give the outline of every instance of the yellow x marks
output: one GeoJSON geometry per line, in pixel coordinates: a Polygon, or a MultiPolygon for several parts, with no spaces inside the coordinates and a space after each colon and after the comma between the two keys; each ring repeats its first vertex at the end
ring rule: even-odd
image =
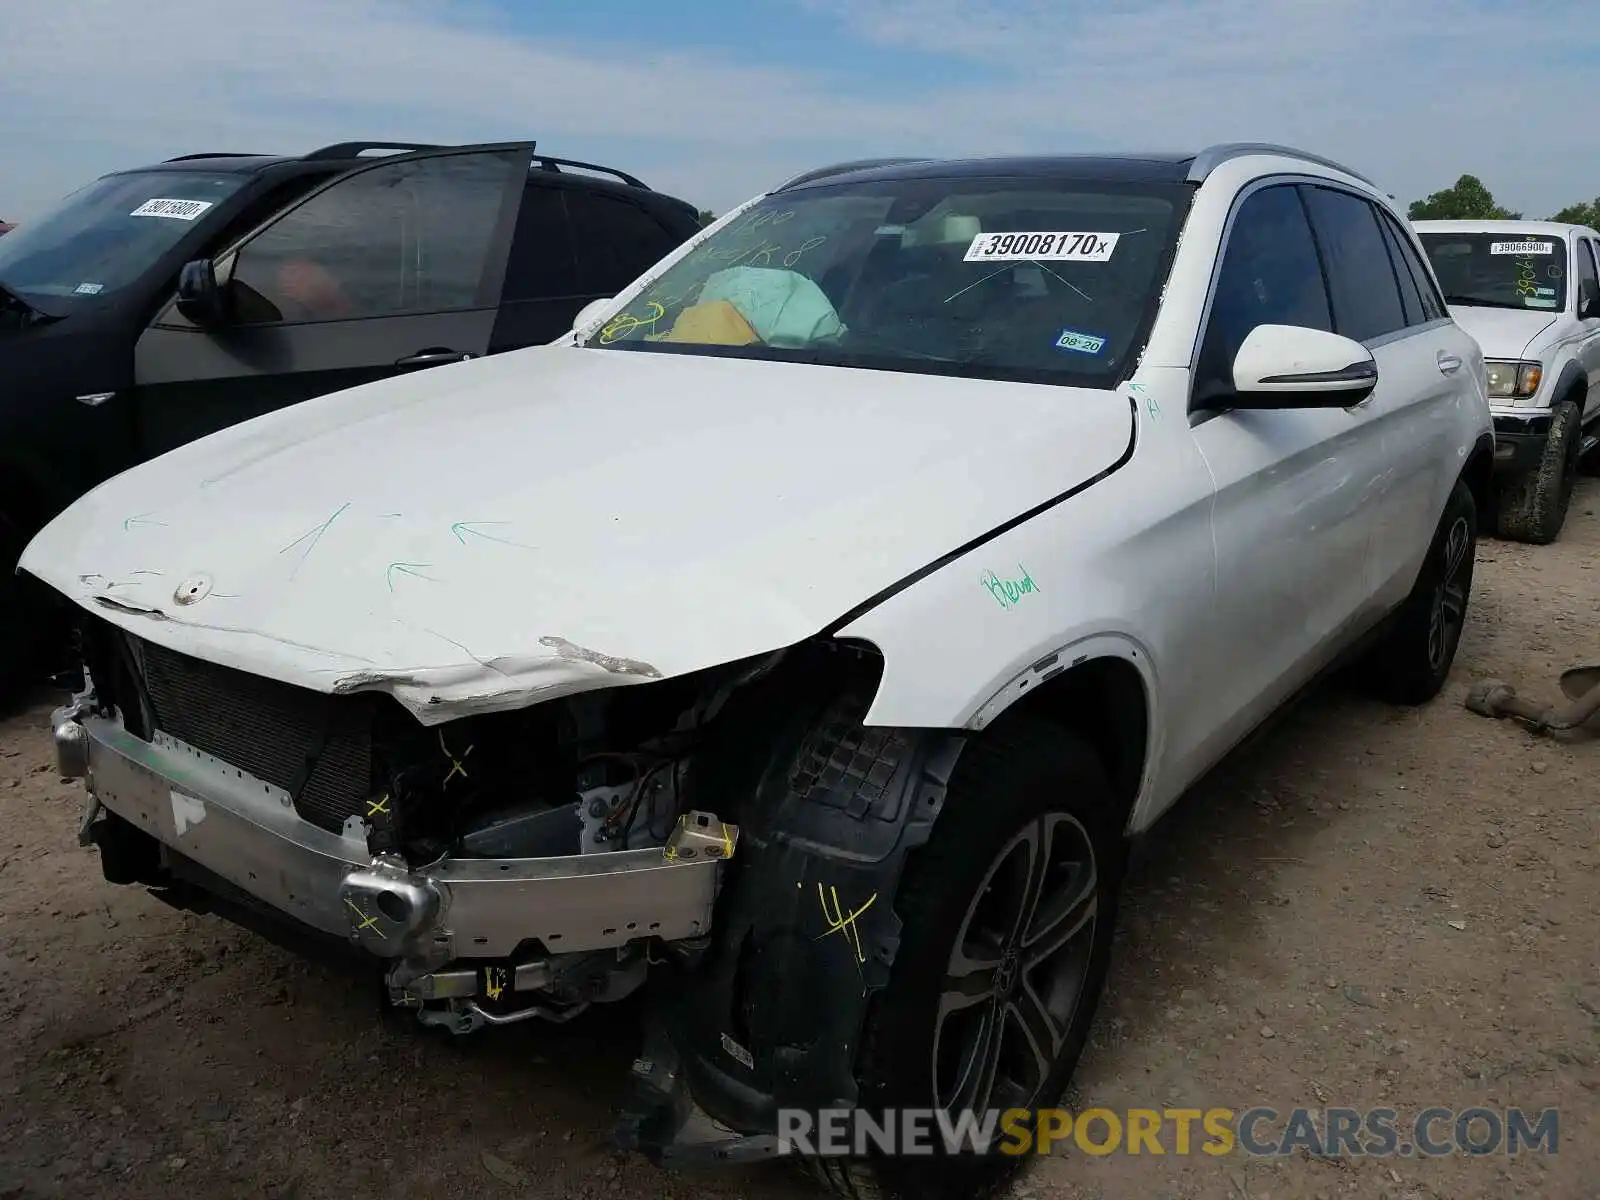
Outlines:
{"type": "Polygon", "coordinates": [[[361,919],[361,923],[355,931],[359,934],[369,928],[377,928],[378,922],[376,917],[369,916],[353,901],[346,897],[345,903],[361,919]]]}
{"type": "Polygon", "coordinates": [[[817,882],[817,892],[824,919],[829,927],[815,941],[839,932],[852,947],[859,963],[865,963],[866,957],[863,950],[857,925],[858,918],[871,908],[877,897],[875,893],[859,907],[845,913],[835,887],[830,886],[825,895],[822,884],[817,882]],[[831,912],[829,905],[830,895],[832,906],[831,912]]]}
{"type": "Polygon", "coordinates": [[[438,736],[440,746],[445,755],[451,761],[451,769],[447,774],[441,786],[448,786],[449,782],[458,774],[465,779],[468,775],[464,768],[462,760],[470,754],[474,746],[470,744],[458,759],[446,744],[441,730],[438,736]]]}

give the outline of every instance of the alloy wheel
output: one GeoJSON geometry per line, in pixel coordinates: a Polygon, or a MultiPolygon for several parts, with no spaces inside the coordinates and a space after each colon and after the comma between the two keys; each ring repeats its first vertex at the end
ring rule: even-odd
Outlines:
{"type": "Polygon", "coordinates": [[[1466,518],[1458,516],[1450,526],[1443,548],[1444,568],[1435,590],[1430,615],[1427,652],[1430,669],[1439,670],[1461,634],[1467,603],[1467,568],[1471,550],[1470,530],[1466,518]]]}
{"type": "Polygon", "coordinates": [[[1080,822],[1066,813],[1050,813],[1027,824],[997,854],[962,921],[946,971],[936,1019],[933,1046],[936,1104],[951,1113],[1037,1105],[1062,1052],[1081,1002],[1098,915],[1098,869],[1090,835],[1080,822]]]}

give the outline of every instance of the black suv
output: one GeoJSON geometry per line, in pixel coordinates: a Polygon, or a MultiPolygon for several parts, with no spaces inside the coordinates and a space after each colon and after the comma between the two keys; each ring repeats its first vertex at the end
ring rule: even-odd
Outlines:
{"type": "Polygon", "coordinates": [[[298,157],[204,153],[105,176],[0,239],[0,692],[40,662],[42,609],[14,565],[31,534],[76,497],[121,470],[220,428],[312,397],[396,373],[549,341],[565,333],[586,302],[613,295],[700,228],[698,209],[608,167],[541,156],[531,142],[449,147],[347,142],[298,157]]]}

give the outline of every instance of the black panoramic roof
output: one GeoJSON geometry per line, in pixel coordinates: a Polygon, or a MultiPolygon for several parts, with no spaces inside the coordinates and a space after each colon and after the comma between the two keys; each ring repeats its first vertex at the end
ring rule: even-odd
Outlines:
{"type": "Polygon", "coordinates": [[[1004,177],[1021,178],[1037,177],[1064,180],[1124,181],[1134,183],[1179,184],[1185,181],[1194,153],[1104,155],[1092,154],[1044,155],[964,159],[899,160],[876,166],[842,165],[843,169],[811,172],[779,189],[785,191],[849,181],[855,183],[921,179],[982,178],[1004,177]]]}
{"type": "Polygon", "coordinates": [[[1319,155],[1289,147],[1258,143],[1225,143],[1194,152],[1038,155],[960,159],[900,158],[842,163],[804,173],[775,190],[786,191],[846,181],[865,182],[934,178],[997,177],[1161,184],[1200,183],[1213,169],[1234,158],[1251,155],[1267,155],[1300,159],[1371,182],[1350,168],[1319,155]]]}

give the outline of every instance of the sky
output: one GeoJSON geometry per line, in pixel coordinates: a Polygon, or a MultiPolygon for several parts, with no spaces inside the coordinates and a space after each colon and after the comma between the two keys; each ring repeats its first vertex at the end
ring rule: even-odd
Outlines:
{"type": "Polygon", "coordinates": [[[1600,67],[1600,26],[1583,0],[1134,0],[614,0],[157,0],[0,0],[0,219],[25,220],[97,174],[193,151],[296,152],[351,139],[444,142],[537,139],[541,152],[612,164],[704,208],[720,211],[807,168],[862,156],[1197,149],[1221,141],[1281,141],[1343,160],[1407,202],[1476,172],[1504,205],[1536,218],[1600,194],[1600,155],[1587,151],[1600,67]]]}

